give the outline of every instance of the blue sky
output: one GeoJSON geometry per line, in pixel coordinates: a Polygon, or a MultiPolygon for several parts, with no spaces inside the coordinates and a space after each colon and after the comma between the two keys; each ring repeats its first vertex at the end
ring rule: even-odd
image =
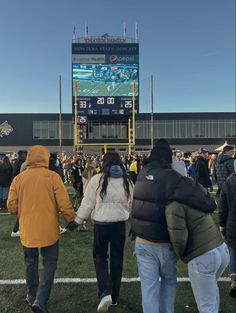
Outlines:
{"type": "Polygon", "coordinates": [[[123,36],[123,22],[127,24],[127,36],[134,37],[134,26],[136,21],[139,26],[140,60],[140,106],[141,112],[150,111],[150,75],[154,74],[154,112],[206,112],[235,111],[235,0],[121,0],[117,1],[103,0],[0,0],[0,113],[59,112],[59,75],[62,75],[62,112],[71,112],[71,45],[73,26],[75,24],[78,37],[83,37],[85,21],[89,26],[89,34],[93,36],[101,35],[107,32],[111,35],[123,36]]]}

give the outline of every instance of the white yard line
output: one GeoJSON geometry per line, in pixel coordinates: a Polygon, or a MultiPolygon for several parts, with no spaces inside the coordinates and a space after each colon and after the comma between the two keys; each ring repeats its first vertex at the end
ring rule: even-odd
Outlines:
{"type": "MultiPolygon", "coordinates": [[[[94,278],[56,278],[55,280],[54,278],[54,283],[58,284],[59,283],[67,284],[78,283],[96,283],[98,279],[94,278]]],[[[14,280],[0,280],[0,285],[24,285],[26,284],[26,280],[24,279],[16,279],[14,280]]],[[[132,277],[134,278],[122,278],[122,282],[128,283],[139,282],[141,278],[137,277],[132,277]]],[[[189,278],[187,277],[180,277],[176,279],[179,282],[190,282],[189,278]]],[[[222,282],[230,282],[230,278],[228,277],[222,277],[217,281],[222,282]]]]}

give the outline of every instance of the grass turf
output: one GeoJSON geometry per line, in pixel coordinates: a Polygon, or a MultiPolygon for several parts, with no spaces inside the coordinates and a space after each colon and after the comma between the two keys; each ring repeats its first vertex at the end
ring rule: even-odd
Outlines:
{"type": "MultiPolygon", "coordinates": [[[[62,278],[94,278],[95,274],[92,257],[92,224],[88,223],[89,232],[85,233],[77,232],[68,232],[62,235],[60,242],[60,254],[56,276],[62,278]]],[[[95,312],[98,304],[97,291],[96,283],[63,284],[54,284],[49,303],[49,312],[54,313],[90,313],[95,312]]],[[[10,238],[10,231],[16,219],[9,215],[0,215],[1,228],[0,235],[0,266],[1,270],[0,275],[0,280],[13,279],[25,279],[24,272],[23,254],[21,246],[18,238],[10,238]]],[[[26,285],[0,285],[0,313],[26,313],[31,312],[30,308],[24,303],[24,299],[26,292],[26,285]]],[[[141,302],[140,283],[122,283],[121,289],[121,293],[118,306],[110,308],[108,312],[121,313],[142,313],[141,302]]],[[[175,313],[183,313],[187,312],[198,313],[192,293],[191,287],[189,283],[179,283],[177,289],[176,306],[175,313]]],[[[135,257],[133,255],[134,243],[127,238],[125,249],[124,270],[123,277],[138,277],[135,257]]],[[[236,301],[228,296],[229,283],[219,282],[221,297],[221,313],[230,313],[235,311],[236,305],[236,301]]],[[[178,277],[188,277],[187,272],[186,265],[178,261],[178,277]]],[[[127,224],[127,234],[129,227],[127,224]]]]}
{"type": "MultiPolygon", "coordinates": [[[[88,222],[89,232],[85,233],[77,232],[68,232],[62,235],[60,242],[60,253],[56,278],[94,278],[95,274],[92,257],[92,224],[88,222]]],[[[96,283],[62,284],[54,284],[49,303],[49,313],[90,313],[95,312],[98,304],[97,291],[96,283]]],[[[0,280],[13,279],[25,279],[22,247],[18,238],[11,238],[10,234],[16,218],[9,215],[0,215],[0,221],[1,225],[0,232],[0,280]]],[[[26,285],[0,285],[0,313],[27,313],[32,312],[28,306],[23,302],[26,294],[26,285]]],[[[122,283],[120,297],[118,306],[110,308],[108,312],[121,313],[142,313],[140,283],[122,283]]],[[[178,283],[175,309],[175,313],[198,313],[192,292],[190,283],[178,283]]],[[[135,257],[133,256],[134,244],[127,236],[125,249],[123,277],[138,277],[135,257]]],[[[221,304],[220,313],[231,313],[235,312],[236,306],[236,301],[228,296],[229,287],[229,283],[220,281],[219,285],[221,297],[221,304]]],[[[178,277],[187,277],[187,269],[185,264],[178,262],[178,277]]],[[[129,225],[127,225],[127,233],[128,235],[129,225]]],[[[223,276],[227,276],[226,272],[223,276]]],[[[215,218],[217,221],[217,214],[215,218]]],[[[42,267],[40,262],[40,269],[42,267]]]]}

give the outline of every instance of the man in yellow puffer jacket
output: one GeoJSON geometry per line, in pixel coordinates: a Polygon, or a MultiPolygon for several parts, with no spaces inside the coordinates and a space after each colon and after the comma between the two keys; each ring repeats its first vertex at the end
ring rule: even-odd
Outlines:
{"type": "Polygon", "coordinates": [[[57,265],[58,254],[59,226],[59,212],[61,212],[71,231],[79,225],[74,222],[74,211],[70,202],[67,192],[59,175],[48,168],[50,155],[47,148],[39,145],[29,149],[26,161],[26,170],[15,177],[10,187],[8,202],[8,211],[13,214],[18,214],[20,230],[20,239],[23,246],[25,260],[26,278],[28,290],[26,300],[32,307],[32,311],[40,313],[48,313],[47,306],[57,265]],[[44,270],[39,282],[38,267],[38,248],[40,248],[44,266],[44,270]]]}

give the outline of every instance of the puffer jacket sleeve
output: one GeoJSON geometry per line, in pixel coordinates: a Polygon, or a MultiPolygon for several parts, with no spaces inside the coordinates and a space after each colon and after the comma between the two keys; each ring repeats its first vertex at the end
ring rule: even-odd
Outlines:
{"type": "Polygon", "coordinates": [[[175,253],[180,259],[184,254],[185,250],[188,239],[188,229],[186,224],[185,213],[184,209],[182,204],[177,202],[172,202],[167,206],[165,210],[166,218],[170,240],[172,244],[175,253]]]}
{"type": "Polygon", "coordinates": [[[56,173],[52,172],[53,182],[53,188],[56,201],[58,210],[60,211],[63,216],[64,220],[68,223],[69,223],[74,220],[75,216],[75,213],[70,201],[67,191],[64,185],[60,176],[56,173]]]}
{"type": "MultiPolygon", "coordinates": [[[[216,204],[214,200],[200,184],[196,183],[193,179],[185,177],[179,175],[178,180],[174,176],[172,181],[175,181],[175,186],[172,185],[170,189],[167,184],[166,193],[166,199],[168,203],[175,201],[185,204],[193,208],[206,213],[213,213],[216,208],[216,204]]],[[[167,178],[171,181],[172,179],[171,175],[167,178]]]]}
{"type": "Polygon", "coordinates": [[[227,197],[226,189],[227,191],[227,180],[224,184],[220,194],[219,205],[218,203],[219,211],[219,223],[221,227],[226,227],[228,215],[229,210],[228,206],[227,197]]]}
{"type": "Polygon", "coordinates": [[[234,171],[234,159],[229,159],[226,163],[226,168],[228,176],[233,173],[234,173],[235,169],[234,171]]]}
{"type": "Polygon", "coordinates": [[[81,205],[78,210],[76,214],[76,221],[79,223],[88,218],[93,210],[95,209],[96,203],[97,189],[100,175],[99,174],[92,177],[87,186],[81,205]]]}
{"type": "Polygon", "coordinates": [[[11,184],[10,187],[8,197],[7,203],[7,207],[8,211],[12,214],[18,214],[18,198],[16,188],[16,179],[17,181],[16,177],[11,184]]]}

